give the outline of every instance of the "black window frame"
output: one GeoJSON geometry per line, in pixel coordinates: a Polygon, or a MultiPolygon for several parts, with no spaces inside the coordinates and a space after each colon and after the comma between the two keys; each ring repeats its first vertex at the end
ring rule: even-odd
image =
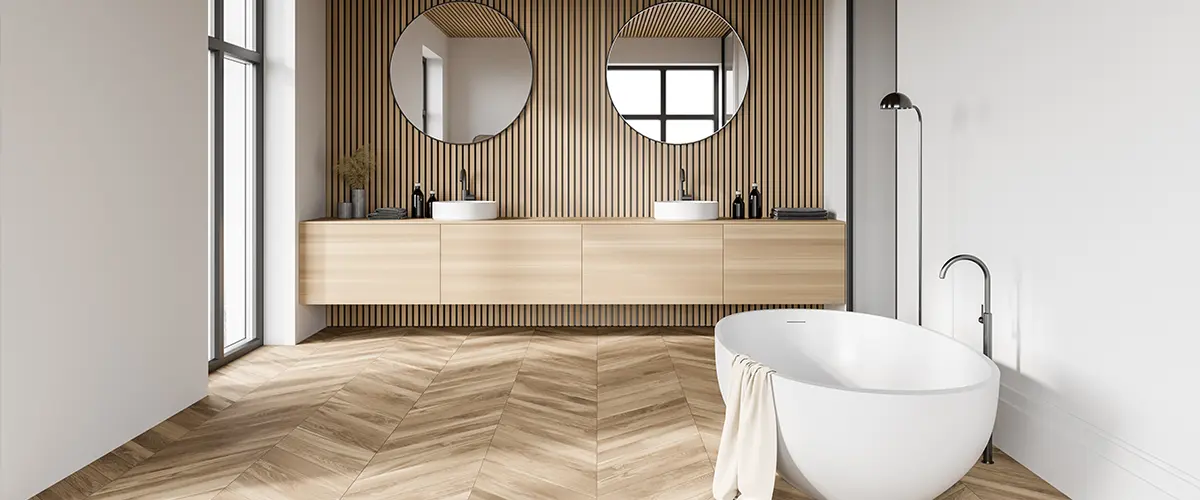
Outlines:
{"type": "Polygon", "coordinates": [[[721,81],[723,64],[713,65],[607,65],[607,71],[658,71],[660,80],[660,110],[658,114],[620,114],[624,120],[650,120],[659,121],[660,131],[659,142],[667,143],[667,122],[674,120],[678,121],[687,120],[712,120],[714,134],[721,129],[722,108],[722,85],[721,81]],[[713,114],[667,114],[667,72],[672,71],[696,71],[698,70],[709,71],[713,73],[714,88],[713,95],[713,114]]]}
{"type": "Polygon", "coordinates": [[[224,41],[224,0],[209,0],[211,32],[208,38],[208,48],[211,65],[211,133],[212,197],[213,216],[211,258],[212,344],[210,348],[213,355],[208,364],[210,372],[232,361],[263,345],[263,206],[264,176],[264,92],[263,49],[265,41],[264,32],[264,0],[250,0],[254,9],[254,50],[224,41]],[[222,274],[223,258],[223,239],[222,235],[224,174],[224,62],[227,56],[253,67],[255,81],[254,120],[254,182],[254,287],[253,297],[247,297],[254,309],[254,323],[247,335],[251,338],[227,353],[224,344],[224,304],[222,274]]]}
{"type": "Polygon", "coordinates": [[[421,122],[419,129],[423,132],[427,130],[428,113],[429,103],[428,95],[429,91],[429,73],[428,68],[429,58],[422,54],[422,99],[421,122]]]}
{"type": "Polygon", "coordinates": [[[731,29],[724,34],[721,39],[721,65],[720,63],[719,91],[720,111],[723,123],[727,123],[733,119],[728,108],[728,97],[729,91],[727,78],[733,67],[729,62],[726,47],[726,43],[731,36],[735,36],[731,29]]]}

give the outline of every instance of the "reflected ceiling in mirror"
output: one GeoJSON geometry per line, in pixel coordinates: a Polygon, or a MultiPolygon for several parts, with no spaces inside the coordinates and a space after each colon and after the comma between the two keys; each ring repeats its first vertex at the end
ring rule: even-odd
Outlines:
{"type": "Polygon", "coordinates": [[[485,5],[469,2],[451,2],[436,6],[426,11],[403,30],[393,50],[390,65],[390,77],[393,96],[403,115],[412,125],[434,139],[455,144],[467,144],[485,141],[505,130],[521,113],[529,99],[532,82],[532,61],[528,44],[514,24],[501,13],[485,5]]]}
{"type": "Polygon", "coordinates": [[[749,81],[749,67],[747,55],[740,38],[724,18],[704,6],[685,2],[666,2],[646,8],[628,21],[611,45],[607,65],[607,85],[610,99],[617,111],[629,125],[641,134],[653,140],[674,144],[692,143],[712,136],[729,122],[741,106],[749,81]]]}

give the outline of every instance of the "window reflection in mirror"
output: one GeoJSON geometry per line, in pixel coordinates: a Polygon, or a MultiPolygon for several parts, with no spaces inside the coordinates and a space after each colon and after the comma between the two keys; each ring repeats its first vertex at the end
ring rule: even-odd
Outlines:
{"type": "Polygon", "coordinates": [[[532,82],[532,61],[527,43],[515,25],[501,13],[487,6],[471,2],[450,2],[433,7],[406,26],[396,43],[390,63],[391,86],[395,100],[405,118],[415,127],[434,139],[455,144],[482,142],[504,131],[519,115],[529,99],[532,82]]]}
{"type": "Polygon", "coordinates": [[[610,98],[618,113],[637,132],[653,140],[675,144],[692,143],[712,136],[731,120],[740,107],[749,83],[748,58],[739,37],[722,17],[706,7],[686,2],[667,2],[650,7],[634,16],[619,32],[610,49],[607,65],[607,85],[610,98]]]}

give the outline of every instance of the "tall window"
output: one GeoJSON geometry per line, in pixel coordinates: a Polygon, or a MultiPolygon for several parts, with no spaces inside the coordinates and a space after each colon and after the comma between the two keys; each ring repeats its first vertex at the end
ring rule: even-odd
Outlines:
{"type": "Polygon", "coordinates": [[[688,143],[708,137],[720,129],[719,90],[720,66],[675,66],[609,65],[607,69],[609,90],[613,101],[624,120],[648,138],[670,143],[688,143]]]}
{"type": "Polygon", "coordinates": [[[261,20],[262,0],[209,0],[209,60],[210,174],[212,201],[212,291],[213,326],[210,333],[210,370],[262,345],[261,287],[262,139],[262,25],[261,20]]]}

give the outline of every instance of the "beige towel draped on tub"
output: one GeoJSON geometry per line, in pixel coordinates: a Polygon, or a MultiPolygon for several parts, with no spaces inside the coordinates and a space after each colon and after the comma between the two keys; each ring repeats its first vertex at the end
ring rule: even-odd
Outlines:
{"type": "Polygon", "coordinates": [[[743,355],[736,355],[733,359],[729,392],[727,396],[725,418],[718,454],[713,484],[713,496],[718,500],[733,500],[740,490],[740,500],[768,500],[772,498],[775,480],[777,452],[777,435],[776,418],[771,377],[774,371],[743,355]]]}

